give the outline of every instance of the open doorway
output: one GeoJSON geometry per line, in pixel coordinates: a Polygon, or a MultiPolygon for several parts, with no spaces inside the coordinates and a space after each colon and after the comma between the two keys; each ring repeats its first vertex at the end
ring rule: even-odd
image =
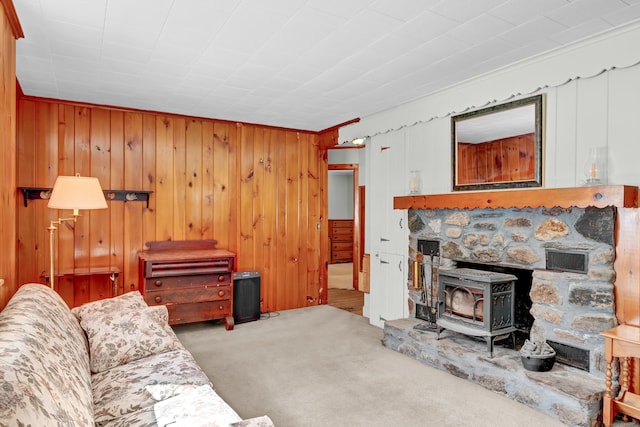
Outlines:
{"type": "Polygon", "coordinates": [[[358,164],[330,164],[328,174],[329,199],[328,208],[329,259],[328,276],[329,304],[362,315],[363,293],[359,291],[359,282],[361,255],[361,189],[358,185],[358,164]]]}

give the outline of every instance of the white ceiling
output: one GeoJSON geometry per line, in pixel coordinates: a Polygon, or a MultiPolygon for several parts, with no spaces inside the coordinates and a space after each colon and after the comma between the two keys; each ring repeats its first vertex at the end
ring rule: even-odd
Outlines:
{"type": "Polygon", "coordinates": [[[640,0],[13,0],[26,38],[17,41],[17,78],[27,95],[317,131],[394,107],[473,77],[633,21],[640,18],[640,0]]]}

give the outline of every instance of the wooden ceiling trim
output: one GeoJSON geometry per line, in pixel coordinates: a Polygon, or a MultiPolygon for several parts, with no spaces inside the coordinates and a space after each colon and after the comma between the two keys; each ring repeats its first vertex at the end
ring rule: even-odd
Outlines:
{"type": "Polygon", "coordinates": [[[6,16],[13,33],[14,39],[24,38],[24,34],[16,11],[12,1],[10,0],[0,0],[0,4],[1,3],[5,11],[6,16]]]}

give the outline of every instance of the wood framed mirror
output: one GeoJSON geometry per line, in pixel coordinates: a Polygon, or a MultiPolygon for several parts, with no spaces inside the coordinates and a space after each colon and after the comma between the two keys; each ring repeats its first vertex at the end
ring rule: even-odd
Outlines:
{"type": "Polygon", "coordinates": [[[451,117],[452,133],[452,161],[453,191],[463,191],[508,188],[543,187],[544,94],[533,96],[457,115],[451,117]]]}

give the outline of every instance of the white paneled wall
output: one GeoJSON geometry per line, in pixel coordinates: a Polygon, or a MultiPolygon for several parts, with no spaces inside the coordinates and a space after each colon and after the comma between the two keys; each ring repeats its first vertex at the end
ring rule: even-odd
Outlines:
{"type": "Polygon", "coordinates": [[[609,183],[617,184],[640,185],[640,175],[638,166],[640,159],[640,65],[627,69],[619,69],[611,73],[608,88],[608,102],[609,108],[608,112],[607,129],[609,152],[609,183]]]}
{"type": "MultiPolygon", "coordinates": [[[[614,69],[589,78],[576,79],[558,87],[548,88],[535,93],[545,93],[545,139],[544,186],[554,188],[584,185],[584,168],[590,148],[608,147],[608,184],[640,185],[637,161],[640,157],[640,65],[622,69],[614,69]]],[[[408,184],[410,170],[421,170],[423,194],[451,192],[451,117],[447,116],[405,127],[388,133],[405,135],[406,141],[406,160],[403,173],[408,184]]]]}
{"type": "Polygon", "coordinates": [[[574,185],[577,173],[577,158],[576,153],[577,149],[576,130],[575,124],[577,115],[576,100],[577,85],[571,83],[548,91],[546,102],[545,163],[543,164],[545,179],[545,186],[554,188],[565,187],[574,185]]]}
{"type": "MultiPolygon", "coordinates": [[[[364,118],[358,123],[341,129],[339,140],[345,140],[360,136],[384,137],[389,140],[403,140],[405,145],[404,165],[394,165],[393,177],[406,183],[399,195],[408,193],[409,170],[421,170],[422,194],[449,193],[452,187],[451,138],[451,115],[537,93],[545,93],[545,152],[543,165],[544,186],[551,188],[580,186],[585,182],[584,165],[587,161],[590,148],[608,147],[608,184],[640,186],[638,167],[640,157],[640,54],[637,48],[630,47],[640,45],[640,22],[625,28],[477,78],[446,90],[390,110],[364,118]]],[[[367,224],[377,224],[376,216],[380,215],[378,195],[386,193],[374,187],[377,180],[370,179],[377,171],[371,170],[362,177],[362,183],[367,186],[367,224]]],[[[376,286],[373,282],[378,279],[372,275],[372,293],[376,286]]],[[[362,159],[371,160],[369,151],[362,159]]],[[[371,151],[373,144],[368,144],[366,150],[371,151]]]]}
{"type": "Polygon", "coordinates": [[[638,50],[631,47],[640,44],[640,22],[589,40],[477,78],[451,88],[384,112],[363,118],[360,122],[341,129],[339,140],[346,140],[359,136],[371,136],[403,132],[406,136],[407,161],[405,167],[408,180],[408,171],[415,169],[423,170],[424,192],[449,192],[451,188],[451,142],[450,115],[537,93],[546,93],[546,120],[544,173],[546,187],[562,187],[579,185],[584,180],[583,165],[591,147],[604,146],[609,147],[609,184],[640,185],[640,174],[636,173],[635,155],[640,151],[640,123],[640,71],[638,50]]]}

